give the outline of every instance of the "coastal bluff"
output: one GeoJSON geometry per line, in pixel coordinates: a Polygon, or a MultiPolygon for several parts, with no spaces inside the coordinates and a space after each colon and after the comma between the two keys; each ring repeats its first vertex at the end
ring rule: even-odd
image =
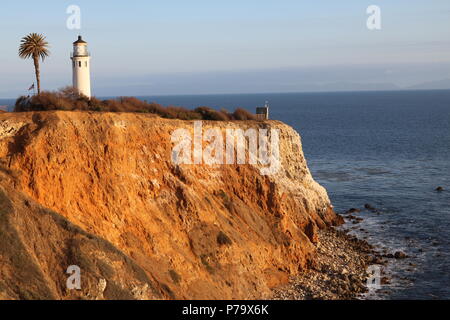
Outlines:
{"type": "Polygon", "coordinates": [[[259,128],[279,130],[281,168],[274,175],[260,175],[260,165],[176,165],[172,160],[171,134],[179,128],[193,131],[194,121],[163,119],[150,114],[75,112],[52,111],[48,112],[0,113],[0,299],[262,299],[271,297],[271,289],[288,282],[289,277],[315,265],[318,230],[342,223],[342,218],[335,214],[325,189],[313,180],[303,153],[300,135],[293,129],[280,121],[203,121],[203,128],[238,129],[259,128]],[[81,274],[81,290],[69,290],[66,285],[67,268],[72,265],[80,266],[81,274]]]}

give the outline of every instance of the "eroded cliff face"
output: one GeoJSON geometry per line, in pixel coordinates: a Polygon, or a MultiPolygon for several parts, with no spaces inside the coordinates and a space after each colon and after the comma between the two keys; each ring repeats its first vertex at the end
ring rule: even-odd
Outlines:
{"type": "MultiPolygon", "coordinates": [[[[203,128],[217,127],[221,129],[274,128],[280,131],[281,169],[274,175],[262,176],[257,165],[176,165],[172,160],[171,134],[182,127],[193,133],[193,122],[161,119],[151,115],[72,112],[50,112],[46,113],[0,114],[0,159],[1,163],[0,186],[8,204],[3,211],[17,218],[0,223],[12,230],[22,230],[9,235],[17,239],[24,254],[31,256],[41,282],[46,284],[52,298],[115,298],[119,295],[143,299],[247,299],[268,297],[271,288],[287,281],[288,277],[314,264],[314,245],[317,229],[341,222],[340,218],[334,214],[326,191],[313,180],[306,164],[299,135],[290,127],[280,122],[203,122],[203,128]],[[66,269],[69,264],[79,265],[85,276],[81,291],[74,293],[65,289],[66,269]],[[49,231],[38,217],[48,215],[21,205],[24,200],[33,207],[47,207],[60,223],[49,231]],[[114,287],[115,297],[97,293],[101,288],[105,292],[114,287]],[[84,259],[68,254],[70,247],[77,251],[84,259]],[[29,239],[42,243],[42,248],[36,248],[29,239]],[[64,228],[68,223],[77,227],[69,232],[64,228]],[[35,227],[24,229],[31,218],[35,227]]],[[[25,294],[12,285],[20,286],[30,296],[36,298],[36,290],[12,276],[21,270],[21,265],[5,258],[10,255],[0,252],[0,296],[16,298],[25,294]]],[[[0,247],[8,246],[2,242],[0,247]]]]}

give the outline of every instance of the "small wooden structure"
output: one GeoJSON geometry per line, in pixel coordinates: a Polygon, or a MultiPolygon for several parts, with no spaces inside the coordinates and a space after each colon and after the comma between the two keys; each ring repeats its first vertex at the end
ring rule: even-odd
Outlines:
{"type": "Polygon", "coordinates": [[[256,116],[257,120],[269,120],[269,104],[267,101],[264,107],[257,107],[256,110],[256,116]]]}

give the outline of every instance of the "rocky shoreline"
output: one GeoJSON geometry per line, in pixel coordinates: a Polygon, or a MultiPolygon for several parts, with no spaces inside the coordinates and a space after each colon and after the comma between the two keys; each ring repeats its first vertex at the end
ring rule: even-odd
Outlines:
{"type": "MultiPolygon", "coordinates": [[[[363,294],[368,292],[367,283],[368,274],[367,269],[370,265],[382,263],[377,256],[378,254],[372,245],[349,234],[345,231],[335,229],[319,230],[319,240],[317,244],[317,257],[316,264],[310,269],[299,275],[290,279],[290,283],[286,286],[274,290],[273,299],[278,300],[351,300],[363,298],[363,294]]],[[[382,282],[388,281],[388,279],[383,279],[382,282]]]]}

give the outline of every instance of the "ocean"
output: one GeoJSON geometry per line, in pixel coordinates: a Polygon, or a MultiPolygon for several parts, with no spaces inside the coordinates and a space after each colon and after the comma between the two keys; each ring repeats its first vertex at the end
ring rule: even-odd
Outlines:
{"type": "Polygon", "coordinates": [[[242,107],[254,112],[256,106],[262,106],[269,100],[271,119],[281,120],[295,128],[302,136],[303,149],[314,178],[326,188],[337,212],[342,212],[352,208],[363,208],[365,204],[370,204],[379,210],[380,214],[362,212],[363,222],[356,226],[350,225],[353,233],[390,252],[401,250],[411,257],[404,260],[391,260],[384,273],[392,276],[392,282],[370,298],[389,299],[450,299],[450,90],[440,91],[401,91],[379,92],[264,94],[182,96],[152,96],[139,98],[165,105],[175,105],[188,107],[207,106],[231,110],[242,107]],[[441,185],[445,190],[439,193],[434,190],[441,185]]]}

